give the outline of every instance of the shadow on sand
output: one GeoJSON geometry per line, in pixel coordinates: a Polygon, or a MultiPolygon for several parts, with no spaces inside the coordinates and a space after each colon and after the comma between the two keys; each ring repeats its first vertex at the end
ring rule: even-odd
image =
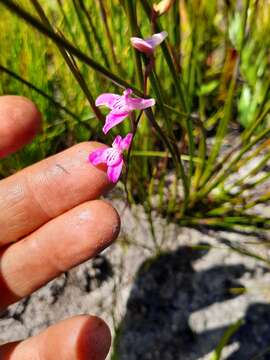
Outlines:
{"type": "MultiPolygon", "coordinates": [[[[188,247],[180,247],[176,252],[168,253],[147,261],[143,263],[138,272],[128,300],[126,315],[123,319],[114,349],[118,360],[193,360],[199,359],[215,349],[227,327],[219,327],[197,333],[193,332],[189,324],[191,315],[195,312],[217,303],[223,303],[227,301],[230,307],[229,300],[239,295],[232,293],[231,289],[244,287],[237,281],[247,272],[252,272],[243,265],[225,265],[215,266],[204,271],[196,272],[193,267],[193,262],[204,256],[207,250],[194,250],[188,247]]],[[[229,342],[236,345],[227,359],[234,360],[247,360],[252,359],[270,345],[270,306],[262,303],[253,303],[247,310],[245,316],[245,322],[229,342]]],[[[270,353],[262,355],[256,359],[270,359],[270,353]]],[[[222,314],[213,314],[213,316],[222,316],[222,314]]]]}

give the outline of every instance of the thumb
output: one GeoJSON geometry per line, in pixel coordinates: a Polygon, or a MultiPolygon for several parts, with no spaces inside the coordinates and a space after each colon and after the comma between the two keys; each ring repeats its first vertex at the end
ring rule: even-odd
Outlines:
{"type": "Polygon", "coordinates": [[[110,330],[103,320],[93,316],[82,315],[68,319],[50,327],[38,335],[21,342],[7,344],[0,347],[0,360],[28,360],[32,359],[47,360],[76,360],[105,360],[110,348],[111,340],[110,330]]]}

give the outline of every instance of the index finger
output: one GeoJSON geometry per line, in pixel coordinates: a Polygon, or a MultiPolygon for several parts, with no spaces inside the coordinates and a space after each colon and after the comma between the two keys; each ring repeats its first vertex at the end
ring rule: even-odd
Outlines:
{"type": "Polygon", "coordinates": [[[24,145],[30,142],[39,130],[41,123],[41,115],[35,105],[30,101],[24,97],[7,95],[7,96],[0,96],[0,159],[16,151],[24,145]]]}
{"type": "Polygon", "coordinates": [[[13,242],[28,234],[38,228],[45,223],[72,208],[86,201],[96,199],[109,189],[112,186],[108,179],[105,169],[92,166],[88,161],[88,154],[102,144],[90,142],[76,145],[56,155],[52,156],[13,175],[5,179],[0,182],[0,246],[13,242]]]}

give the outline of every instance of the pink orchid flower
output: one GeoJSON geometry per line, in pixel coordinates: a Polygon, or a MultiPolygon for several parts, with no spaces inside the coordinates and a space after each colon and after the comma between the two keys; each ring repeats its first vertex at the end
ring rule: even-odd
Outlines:
{"type": "Polygon", "coordinates": [[[145,109],[154,105],[156,100],[152,99],[135,98],[129,97],[132,93],[132,89],[127,89],[123,92],[123,96],[119,95],[110,93],[106,93],[102,94],[97,98],[95,103],[97,107],[103,105],[108,107],[111,109],[110,113],[106,116],[106,120],[105,124],[103,128],[103,131],[106,135],[110,129],[123,121],[129,115],[131,111],[136,110],[140,110],[145,109]]]}
{"type": "Polygon", "coordinates": [[[153,54],[153,53],[155,49],[160,43],[164,41],[168,34],[166,31],[161,31],[163,32],[157,33],[148,38],[144,39],[143,39],[136,37],[131,37],[131,42],[132,46],[141,52],[145,53],[149,55],[153,54]]]}
{"type": "Polygon", "coordinates": [[[111,148],[99,148],[97,149],[89,155],[89,160],[93,165],[97,165],[101,163],[107,163],[107,173],[108,177],[111,182],[116,183],[120,176],[124,162],[123,158],[123,154],[124,150],[128,150],[131,143],[133,137],[132,133],[128,133],[123,139],[120,135],[116,136],[111,148]]]}

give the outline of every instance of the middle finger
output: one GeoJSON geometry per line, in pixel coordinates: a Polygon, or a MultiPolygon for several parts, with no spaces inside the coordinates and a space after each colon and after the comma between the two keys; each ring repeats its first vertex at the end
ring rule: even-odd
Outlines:
{"type": "Polygon", "coordinates": [[[50,221],[23,239],[9,246],[6,250],[2,251],[0,258],[0,309],[21,298],[28,295],[63,272],[68,270],[72,267],[94,256],[100,251],[110,244],[117,237],[120,226],[120,220],[117,213],[112,206],[105,202],[100,200],[94,200],[80,205],[50,221]]]}

